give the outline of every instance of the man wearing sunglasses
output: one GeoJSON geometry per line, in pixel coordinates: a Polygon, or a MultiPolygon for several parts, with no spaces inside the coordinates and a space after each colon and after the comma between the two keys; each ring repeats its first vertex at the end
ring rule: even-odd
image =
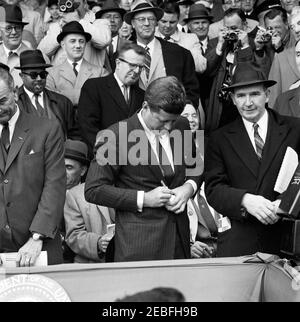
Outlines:
{"type": "Polygon", "coordinates": [[[46,89],[46,80],[48,73],[45,69],[53,65],[46,64],[42,54],[39,50],[28,50],[20,54],[20,66],[16,68],[21,70],[20,76],[23,81],[23,85],[18,89],[19,99],[18,104],[20,109],[40,117],[46,117],[50,119],[57,119],[61,125],[65,138],[75,139],[79,137],[75,119],[73,106],[70,100],[64,96],[46,89]]]}
{"type": "Polygon", "coordinates": [[[87,144],[89,149],[89,156],[93,158],[93,149],[97,133],[111,125],[127,118],[134,114],[142,105],[144,97],[144,91],[139,88],[137,83],[144,66],[145,52],[143,48],[133,43],[128,43],[121,48],[116,61],[116,66],[115,73],[104,77],[93,78],[86,81],[82,88],[78,108],[78,118],[81,136],[87,144]]]}

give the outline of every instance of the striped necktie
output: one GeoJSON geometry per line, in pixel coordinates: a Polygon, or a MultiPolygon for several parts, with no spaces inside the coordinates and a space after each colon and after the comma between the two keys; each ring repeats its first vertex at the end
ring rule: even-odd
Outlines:
{"type": "Polygon", "coordinates": [[[40,95],[38,94],[34,94],[35,104],[35,106],[37,110],[37,112],[39,116],[43,116],[45,115],[45,111],[41,104],[40,104],[38,99],[40,95]]]}
{"type": "Polygon", "coordinates": [[[254,132],[254,137],[256,149],[256,153],[258,157],[259,160],[263,159],[262,158],[263,149],[264,145],[264,142],[258,132],[259,125],[256,123],[253,124],[254,132]]]}
{"type": "Polygon", "coordinates": [[[151,57],[149,51],[149,47],[146,46],[145,48],[146,52],[145,59],[145,69],[147,81],[149,78],[150,69],[151,63],[151,57]]]}
{"type": "Polygon", "coordinates": [[[129,95],[128,91],[129,89],[127,85],[123,84],[122,86],[123,88],[123,92],[124,98],[127,104],[129,103],[129,95]]]}

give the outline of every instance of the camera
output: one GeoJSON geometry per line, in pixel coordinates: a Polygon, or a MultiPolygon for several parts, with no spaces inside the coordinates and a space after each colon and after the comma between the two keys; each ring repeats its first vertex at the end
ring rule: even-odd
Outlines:
{"type": "Polygon", "coordinates": [[[229,30],[227,31],[226,32],[226,33],[224,37],[224,40],[231,41],[229,42],[234,42],[238,41],[238,31],[235,31],[229,30]]]}
{"type": "Polygon", "coordinates": [[[267,30],[262,27],[258,26],[258,27],[261,32],[261,41],[265,43],[270,41],[273,35],[273,32],[271,30],[267,30]]]}

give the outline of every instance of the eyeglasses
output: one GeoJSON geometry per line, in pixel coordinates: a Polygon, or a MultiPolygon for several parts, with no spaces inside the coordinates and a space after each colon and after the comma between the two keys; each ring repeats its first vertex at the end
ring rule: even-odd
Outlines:
{"type": "Polygon", "coordinates": [[[154,24],[156,22],[156,18],[154,17],[138,17],[140,18],[135,18],[133,19],[139,22],[137,23],[144,24],[146,23],[147,20],[149,23],[150,24],[154,24]]]}
{"type": "Polygon", "coordinates": [[[121,58],[119,57],[118,59],[123,62],[127,63],[131,70],[135,70],[137,67],[139,70],[139,71],[143,69],[144,67],[144,65],[140,65],[128,62],[128,61],[123,58],[121,58]]]}
{"type": "Polygon", "coordinates": [[[64,3],[66,4],[59,5],[59,10],[63,12],[64,12],[68,9],[72,8],[73,4],[73,2],[69,0],[68,0],[64,3]]]}
{"type": "Polygon", "coordinates": [[[14,31],[18,33],[21,32],[23,30],[23,26],[21,25],[7,25],[9,26],[4,26],[6,27],[2,28],[5,32],[5,33],[9,34],[14,30],[16,30],[14,31]]]}
{"type": "Polygon", "coordinates": [[[21,73],[29,76],[30,76],[30,78],[34,80],[38,78],[36,77],[40,76],[41,79],[46,79],[46,78],[48,74],[48,72],[46,71],[43,71],[39,72],[28,72],[30,73],[23,72],[21,73]]]}

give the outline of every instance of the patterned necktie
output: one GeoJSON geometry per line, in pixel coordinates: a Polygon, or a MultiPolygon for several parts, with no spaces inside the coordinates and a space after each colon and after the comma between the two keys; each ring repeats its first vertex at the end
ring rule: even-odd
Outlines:
{"type": "Polygon", "coordinates": [[[172,38],[170,36],[166,36],[165,35],[164,40],[168,41],[172,38]]]}
{"type": "Polygon", "coordinates": [[[166,181],[167,185],[169,185],[174,175],[174,172],[170,162],[168,158],[165,150],[160,142],[159,137],[160,139],[159,135],[156,135],[156,148],[160,166],[160,168],[166,181]]]}
{"type": "Polygon", "coordinates": [[[150,69],[151,63],[151,57],[149,51],[149,47],[146,46],[145,48],[146,52],[145,59],[145,69],[147,81],[149,78],[150,69]]]}
{"type": "Polygon", "coordinates": [[[204,51],[203,44],[200,40],[201,52],[204,57],[205,52],[204,51]]]}
{"type": "Polygon", "coordinates": [[[76,66],[79,64],[75,62],[72,63],[73,67],[73,70],[75,74],[76,78],[78,74],[77,68],[76,70],[76,66]]]}
{"type": "Polygon", "coordinates": [[[260,160],[262,159],[262,155],[263,151],[264,143],[261,137],[258,132],[258,127],[260,126],[256,123],[253,124],[254,132],[254,137],[256,149],[256,153],[258,157],[259,161],[260,160]]]}
{"type": "Polygon", "coordinates": [[[3,126],[1,136],[1,144],[3,152],[4,160],[6,163],[7,156],[10,146],[10,140],[9,127],[8,122],[7,122],[3,124],[3,126]]]}
{"type": "Polygon", "coordinates": [[[38,94],[34,94],[35,102],[35,106],[39,115],[40,116],[44,116],[45,112],[44,109],[40,103],[39,103],[38,99],[40,95],[38,94]]]}
{"type": "Polygon", "coordinates": [[[127,87],[124,83],[122,86],[123,88],[123,92],[124,98],[127,104],[129,103],[129,96],[128,89],[129,91],[128,85],[127,87]]]}

